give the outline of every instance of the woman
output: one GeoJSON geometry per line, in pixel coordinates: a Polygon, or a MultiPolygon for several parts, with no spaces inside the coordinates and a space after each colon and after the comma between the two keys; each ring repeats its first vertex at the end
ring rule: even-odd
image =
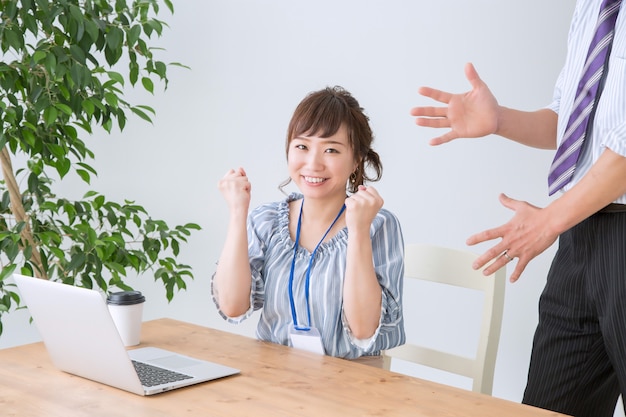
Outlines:
{"type": "Polygon", "coordinates": [[[262,340],[298,347],[348,359],[367,357],[366,363],[381,365],[380,351],[400,345],[405,341],[401,298],[404,266],[403,261],[404,245],[400,224],[394,215],[382,207],[384,202],[374,187],[365,187],[364,182],[380,180],[382,169],[378,154],[371,148],[373,137],[368,118],[352,95],[339,86],[311,93],[298,105],[289,124],[286,145],[289,178],[281,187],[292,181],[301,192],[289,194],[285,200],[260,206],[248,215],[251,185],[243,168],[232,169],[219,181],[219,188],[229,207],[229,222],[226,240],[212,283],[213,298],[222,316],[230,322],[237,323],[250,316],[254,310],[262,309],[256,335],[262,340]]]}

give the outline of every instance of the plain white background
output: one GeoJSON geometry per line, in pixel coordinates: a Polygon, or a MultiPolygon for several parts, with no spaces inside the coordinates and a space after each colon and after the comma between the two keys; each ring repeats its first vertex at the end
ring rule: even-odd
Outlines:
{"type": "MultiPolygon", "coordinates": [[[[163,7],[159,17],[169,24],[162,37],[153,42],[165,50],[154,51],[164,62],[181,62],[191,69],[170,68],[168,90],[158,87],[154,96],[129,89],[128,98],[132,103],[151,105],[157,112],[153,125],[132,117],[123,133],[97,133],[85,139],[97,156],[93,165],[100,174],[91,186],[114,200],[132,199],[147,208],[152,215],[173,225],[192,221],[203,226],[182,248],[181,260],[194,268],[195,280],[168,305],[162,288],[155,284],[150,274],[131,280],[147,296],[144,318],[172,317],[253,337],[256,317],[238,326],[227,324],[218,315],[209,295],[210,280],[225,236],[227,211],[216,184],[229,168],[245,167],[253,186],[252,206],[283,198],[277,187],[287,176],[284,145],[286,126],[297,103],[309,92],[330,85],[340,85],[351,91],[368,113],[376,137],[375,146],[385,166],[382,180],[374,185],[385,199],[385,206],[400,218],[406,242],[427,242],[481,252],[490,246],[467,247],[464,242],[469,235],[505,223],[513,214],[498,203],[499,192],[541,206],[547,204],[546,175],[553,152],[525,148],[497,137],[461,140],[435,148],[426,143],[440,132],[416,126],[408,111],[414,106],[432,103],[416,93],[424,84],[456,93],[470,88],[462,70],[465,62],[472,61],[501,104],[530,111],[548,104],[566,52],[566,38],[575,0],[544,1],[453,0],[445,2],[421,0],[320,0],[313,2],[278,0],[191,0],[176,2],[173,16],[163,7]]],[[[554,250],[554,246],[533,260],[518,283],[508,284],[493,395],[514,401],[521,401],[537,317],[537,303],[554,250]]],[[[407,311],[407,327],[418,327],[411,335],[431,332],[452,350],[470,345],[454,338],[461,332],[445,331],[430,322],[427,302],[412,301],[434,299],[442,310],[433,315],[460,320],[459,329],[476,308],[454,300],[447,295],[407,288],[411,306],[426,306],[424,311],[407,311]]],[[[0,348],[38,340],[36,329],[28,321],[27,311],[6,314],[0,348]]],[[[79,181],[69,180],[59,187],[59,192],[77,198],[87,189],[79,181]]],[[[442,382],[458,383],[444,375],[442,382]]]]}

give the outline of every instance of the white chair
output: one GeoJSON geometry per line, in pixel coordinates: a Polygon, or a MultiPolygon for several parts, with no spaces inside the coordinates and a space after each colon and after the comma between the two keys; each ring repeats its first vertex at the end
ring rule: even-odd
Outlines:
{"type": "MultiPolygon", "coordinates": [[[[492,391],[496,357],[501,327],[504,299],[506,270],[502,268],[490,276],[484,276],[482,271],[472,269],[471,265],[477,255],[467,251],[424,244],[408,244],[405,249],[405,279],[415,279],[428,281],[476,290],[484,292],[482,318],[475,357],[467,357],[409,343],[383,352],[384,368],[390,369],[392,358],[396,358],[471,378],[473,391],[491,395],[492,391]]],[[[411,325],[419,330],[421,320],[432,320],[433,317],[405,317],[405,323],[411,325]]],[[[405,297],[403,302],[405,306],[412,301],[405,297]]]]}

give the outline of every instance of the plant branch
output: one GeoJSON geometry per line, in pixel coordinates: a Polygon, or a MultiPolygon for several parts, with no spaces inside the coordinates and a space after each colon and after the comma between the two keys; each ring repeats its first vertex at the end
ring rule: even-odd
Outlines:
{"type": "MultiPolygon", "coordinates": [[[[9,192],[12,212],[18,222],[22,222],[26,225],[21,232],[22,238],[28,242],[32,248],[32,255],[33,261],[36,267],[35,274],[37,277],[47,279],[47,275],[42,263],[37,244],[35,243],[31,229],[28,216],[27,216],[22,203],[22,196],[17,183],[13,170],[10,155],[5,145],[0,152],[0,164],[2,167],[3,176],[9,192]]],[[[24,250],[24,245],[20,244],[21,249],[24,250]]]]}

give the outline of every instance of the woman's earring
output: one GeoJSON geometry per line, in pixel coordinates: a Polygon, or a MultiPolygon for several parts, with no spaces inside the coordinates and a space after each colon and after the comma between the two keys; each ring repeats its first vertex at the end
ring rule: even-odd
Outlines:
{"type": "Polygon", "coordinates": [[[357,176],[356,172],[353,172],[350,176],[350,181],[352,185],[353,183],[353,186],[356,182],[357,176]]]}

